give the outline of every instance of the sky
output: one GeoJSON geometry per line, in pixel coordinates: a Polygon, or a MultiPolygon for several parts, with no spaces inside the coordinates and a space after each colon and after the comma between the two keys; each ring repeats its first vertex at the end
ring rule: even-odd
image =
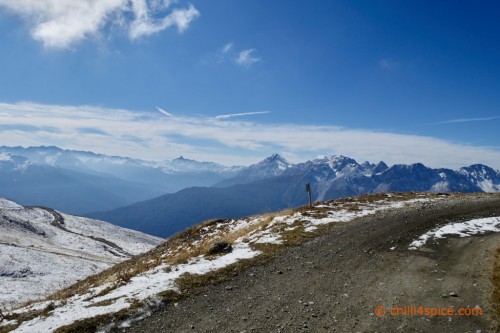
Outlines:
{"type": "Polygon", "coordinates": [[[346,155],[361,162],[412,163],[420,162],[429,166],[455,168],[480,162],[500,169],[500,17],[500,3],[496,1],[464,1],[332,0],[326,1],[266,0],[0,0],[0,145],[13,146],[55,145],[64,148],[156,160],[171,159],[179,156],[229,165],[249,165],[277,152],[292,162],[299,162],[325,155],[346,155]]]}

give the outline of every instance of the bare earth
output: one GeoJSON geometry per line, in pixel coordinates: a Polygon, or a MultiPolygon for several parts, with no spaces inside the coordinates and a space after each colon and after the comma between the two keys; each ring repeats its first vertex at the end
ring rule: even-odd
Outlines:
{"type": "Polygon", "coordinates": [[[166,305],[150,317],[125,329],[114,329],[118,332],[358,332],[500,332],[498,315],[492,307],[491,297],[493,289],[491,278],[495,250],[500,246],[500,233],[442,240],[417,251],[408,250],[408,245],[420,235],[437,225],[483,217],[500,216],[500,195],[478,195],[449,198],[440,202],[419,204],[414,208],[387,211],[349,223],[335,225],[322,235],[300,246],[287,248],[278,256],[263,264],[240,271],[228,281],[214,286],[203,287],[199,294],[166,305]],[[426,317],[422,316],[375,316],[374,311],[377,306],[384,306],[388,309],[398,306],[449,307],[482,307],[483,316],[426,317]]]}

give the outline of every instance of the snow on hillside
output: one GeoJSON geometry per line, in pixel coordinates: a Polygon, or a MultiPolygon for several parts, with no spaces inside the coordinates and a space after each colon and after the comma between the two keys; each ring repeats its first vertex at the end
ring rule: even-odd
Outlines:
{"type": "Polygon", "coordinates": [[[478,182],[478,186],[485,192],[492,192],[490,193],[496,192],[500,192],[500,184],[493,184],[493,182],[491,180],[488,179],[478,182]]]}
{"type": "MultiPolygon", "coordinates": [[[[79,294],[71,293],[71,297],[53,303],[54,308],[49,314],[21,323],[11,320],[8,324],[19,325],[14,332],[50,332],[76,321],[105,314],[110,314],[129,308],[138,302],[153,304],[161,299],[157,295],[166,291],[179,291],[176,280],[185,273],[202,274],[219,269],[243,259],[249,259],[262,254],[262,246],[279,246],[287,243],[294,233],[308,233],[313,232],[325,224],[350,222],[357,218],[374,214],[381,211],[413,205],[423,205],[431,201],[441,200],[442,196],[434,194],[385,194],[360,198],[351,198],[323,203],[312,208],[305,208],[273,215],[266,215],[234,220],[221,220],[211,221],[196,227],[179,237],[170,240],[162,246],[160,254],[144,259],[142,271],[137,271],[139,263],[135,263],[131,266],[120,267],[120,274],[131,274],[126,279],[120,279],[118,275],[101,277],[102,283],[89,286],[86,292],[79,294]],[[232,245],[232,252],[209,256],[199,249],[220,239],[230,241],[232,245]],[[193,255],[187,259],[178,260],[186,253],[193,255]]],[[[45,307],[50,303],[44,302],[10,312],[11,316],[45,307]]]]}
{"type": "Polygon", "coordinates": [[[152,236],[129,229],[121,228],[109,223],[102,221],[65,214],[61,214],[63,217],[65,222],[65,226],[68,230],[91,237],[104,239],[115,244],[130,254],[135,255],[145,252],[151,249],[153,245],[157,245],[159,241],[162,241],[163,239],[152,236]]]}
{"type": "Polygon", "coordinates": [[[112,225],[108,223],[59,213],[48,208],[24,207],[5,199],[0,199],[0,308],[17,306],[27,301],[40,299],[81,279],[99,272],[134,255],[147,251],[160,243],[162,239],[112,225]]]}
{"type": "Polygon", "coordinates": [[[22,209],[23,207],[12,201],[2,198],[0,198],[0,209],[22,209]]]}
{"type": "Polygon", "coordinates": [[[5,153],[0,153],[0,161],[10,161],[11,159],[10,155],[5,153]]]}

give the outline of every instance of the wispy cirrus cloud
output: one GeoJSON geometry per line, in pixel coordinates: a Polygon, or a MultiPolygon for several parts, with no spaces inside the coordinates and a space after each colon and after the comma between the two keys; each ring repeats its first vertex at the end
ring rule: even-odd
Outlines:
{"type": "Polygon", "coordinates": [[[232,63],[236,65],[248,68],[254,64],[263,60],[261,59],[263,58],[254,56],[256,49],[251,49],[237,50],[233,42],[228,42],[218,49],[213,53],[208,55],[203,58],[202,62],[206,64],[217,63],[221,64],[228,62],[232,63]]]}
{"type": "Polygon", "coordinates": [[[190,23],[200,15],[199,11],[191,4],[186,8],[172,8],[174,1],[170,0],[98,0],[4,0],[0,0],[0,7],[6,8],[7,12],[21,17],[28,26],[32,37],[43,44],[48,49],[66,49],[89,38],[96,37],[107,27],[114,25],[125,29],[131,39],[135,39],[154,34],[171,27],[177,27],[179,32],[183,32],[189,27],[190,23]]]}
{"type": "Polygon", "coordinates": [[[236,57],[235,62],[239,65],[246,67],[250,67],[251,66],[255,63],[259,62],[263,59],[261,57],[257,57],[253,56],[253,55],[256,50],[254,49],[245,49],[247,50],[240,51],[237,58],[236,57]]]}
{"type": "Polygon", "coordinates": [[[90,150],[101,153],[151,159],[175,158],[181,153],[195,159],[216,161],[227,164],[249,164],[275,152],[281,152],[300,161],[320,155],[342,154],[362,161],[367,160],[375,162],[382,160],[389,164],[421,162],[432,167],[449,167],[453,168],[476,163],[484,163],[500,169],[500,155],[498,150],[488,147],[467,145],[427,136],[409,135],[327,125],[323,126],[281,123],[268,124],[251,121],[234,120],[230,117],[218,119],[206,116],[177,116],[168,118],[156,110],[145,112],[89,106],[68,106],[21,103],[12,104],[0,103],[0,141],[4,145],[56,145],[67,149],[90,150]]]}

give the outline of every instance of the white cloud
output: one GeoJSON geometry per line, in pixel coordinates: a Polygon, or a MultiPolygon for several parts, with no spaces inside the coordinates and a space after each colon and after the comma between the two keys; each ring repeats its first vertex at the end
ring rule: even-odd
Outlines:
{"type": "Polygon", "coordinates": [[[256,57],[252,56],[252,53],[254,53],[255,49],[249,49],[239,52],[238,56],[235,60],[236,63],[245,67],[249,67],[253,65],[253,64],[262,60],[260,57],[256,57]]]}
{"type": "Polygon", "coordinates": [[[101,33],[106,27],[112,24],[116,24],[128,30],[129,38],[134,39],[153,34],[174,26],[181,32],[185,31],[191,22],[199,16],[198,10],[192,5],[183,9],[174,9],[166,15],[167,10],[171,7],[172,1],[155,0],[151,1],[143,0],[0,0],[0,7],[4,7],[10,12],[21,17],[29,26],[32,37],[43,44],[46,48],[55,49],[63,49],[68,48],[88,38],[95,37],[101,33]],[[134,19],[126,19],[130,12],[134,15],[134,19]]]}
{"type": "Polygon", "coordinates": [[[150,0],[150,5],[153,10],[162,10],[166,9],[172,4],[176,2],[176,0],[150,0]]]}
{"type": "Polygon", "coordinates": [[[189,8],[180,10],[178,9],[173,10],[171,13],[160,20],[156,20],[151,17],[145,0],[133,0],[134,6],[133,6],[136,17],[130,26],[129,35],[130,39],[135,39],[157,33],[175,25],[180,33],[184,32],[188,27],[190,23],[200,15],[199,11],[191,4],[189,8]]]}
{"type": "Polygon", "coordinates": [[[367,160],[374,162],[382,160],[389,164],[421,162],[432,167],[446,167],[455,168],[476,163],[483,163],[500,170],[500,155],[498,150],[486,147],[465,145],[427,136],[407,135],[359,129],[352,129],[329,125],[265,124],[255,122],[199,117],[176,116],[168,118],[156,110],[144,112],[88,106],[64,106],[27,103],[8,104],[0,102],[0,141],[4,145],[55,145],[69,149],[90,150],[102,153],[152,159],[174,158],[181,154],[201,160],[211,160],[228,164],[241,164],[256,161],[274,152],[285,152],[287,156],[296,158],[296,162],[322,155],[342,154],[354,158],[360,162],[367,160]]]}

